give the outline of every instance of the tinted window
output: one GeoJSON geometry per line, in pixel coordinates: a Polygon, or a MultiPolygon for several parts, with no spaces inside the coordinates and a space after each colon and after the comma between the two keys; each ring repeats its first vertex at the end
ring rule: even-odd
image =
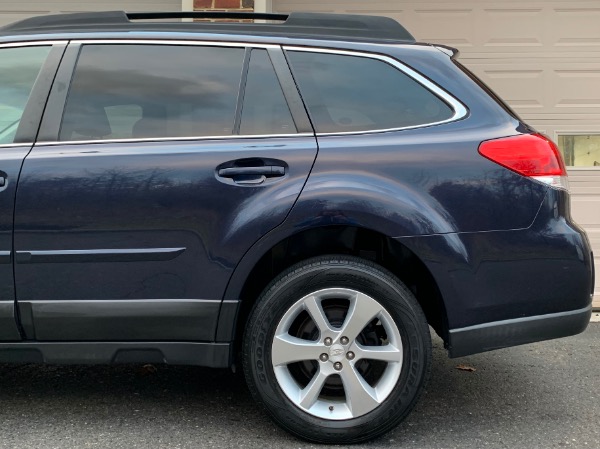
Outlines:
{"type": "Polygon", "coordinates": [[[134,128],[138,122],[142,123],[141,120],[143,117],[143,111],[141,105],[131,104],[123,104],[121,105],[109,106],[105,107],[107,117],[112,133],[112,138],[130,138],[138,132],[134,128]]]}
{"type": "Polygon", "coordinates": [[[232,133],[243,62],[244,49],[192,46],[146,45],[87,45],[82,48],[67,101],[60,134],[60,140],[213,136],[228,135],[232,133]]]}
{"type": "Polygon", "coordinates": [[[244,98],[240,131],[241,135],[266,134],[286,134],[295,133],[296,129],[282,90],[271,62],[266,50],[252,50],[244,98]]]}
{"type": "Polygon", "coordinates": [[[13,143],[16,132],[30,94],[41,68],[50,50],[51,46],[41,47],[0,48],[0,144],[8,144],[13,143]]]}
{"type": "Polygon", "coordinates": [[[317,132],[335,132],[358,131],[406,127],[437,122],[450,118],[453,114],[452,109],[443,101],[423,86],[394,67],[382,61],[364,57],[306,52],[288,52],[293,71],[316,128],[317,132]]]}

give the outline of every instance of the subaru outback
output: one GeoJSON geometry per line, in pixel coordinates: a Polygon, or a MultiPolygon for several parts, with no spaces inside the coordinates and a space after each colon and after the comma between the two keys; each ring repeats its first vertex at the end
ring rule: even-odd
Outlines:
{"type": "Polygon", "coordinates": [[[328,14],[144,13],[105,12],[36,17],[0,28],[0,359],[3,363],[170,363],[222,368],[241,366],[252,395],[279,425],[295,435],[315,442],[346,443],[369,440],[391,429],[407,416],[423,391],[431,366],[430,325],[443,340],[450,358],[583,332],[589,320],[594,279],[591,252],[585,232],[570,217],[567,172],[556,145],[525,123],[458,61],[456,49],[417,42],[403,26],[390,18],[328,14]]]}

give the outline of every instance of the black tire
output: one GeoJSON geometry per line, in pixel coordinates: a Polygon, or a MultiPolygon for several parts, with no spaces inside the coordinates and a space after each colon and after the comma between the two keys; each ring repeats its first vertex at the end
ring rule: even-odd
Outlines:
{"type": "Polygon", "coordinates": [[[245,377],[252,395],[279,426],[299,437],[312,442],[341,444],[363,442],[380,436],[397,426],[410,412],[419,398],[430,375],[431,363],[431,342],[428,324],[422,310],[412,293],[390,272],[374,263],[352,256],[324,256],[310,259],[293,266],[276,277],[265,289],[252,310],[246,327],[243,344],[243,364],[245,377]],[[391,317],[401,337],[403,359],[397,380],[387,397],[377,406],[366,414],[348,419],[333,420],[315,416],[302,409],[287,397],[279,383],[272,364],[272,346],[278,324],[284,316],[302,297],[327,288],[344,288],[363,293],[375,299],[391,317]]]}

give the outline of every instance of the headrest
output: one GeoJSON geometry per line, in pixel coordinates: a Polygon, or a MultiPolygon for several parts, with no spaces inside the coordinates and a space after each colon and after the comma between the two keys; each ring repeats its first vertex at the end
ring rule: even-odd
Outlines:
{"type": "Polygon", "coordinates": [[[61,133],[61,138],[71,138],[73,133],[92,139],[97,139],[105,137],[113,133],[105,110],[103,106],[92,104],[79,102],[74,99],[70,104],[65,113],[61,133]],[[65,132],[69,135],[64,136],[65,132]]]}

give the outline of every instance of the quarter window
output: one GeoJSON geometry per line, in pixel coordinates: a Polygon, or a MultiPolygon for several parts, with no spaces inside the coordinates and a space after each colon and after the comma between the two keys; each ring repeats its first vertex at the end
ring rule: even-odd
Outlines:
{"type": "Polygon", "coordinates": [[[452,117],[453,111],[448,104],[410,77],[386,62],[366,57],[311,52],[289,51],[287,54],[304,100],[307,105],[317,132],[324,133],[363,131],[398,128],[430,124],[446,120],[452,117]]]}
{"type": "Polygon", "coordinates": [[[31,92],[40,70],[48,55],[51,48],[50,46],[40,46],[37,47],[0,48],[0,145],[13,143],[16,135],[19,124],[31,92]]]}
{"type": "Polygon", "coordinates": [[[141,138],[220,136],[232,134],[244,56],[244,48],[161,45],[107,45],[83,45],[77,65],[65,108],[60,134],[60,141],[141,138]]]}

